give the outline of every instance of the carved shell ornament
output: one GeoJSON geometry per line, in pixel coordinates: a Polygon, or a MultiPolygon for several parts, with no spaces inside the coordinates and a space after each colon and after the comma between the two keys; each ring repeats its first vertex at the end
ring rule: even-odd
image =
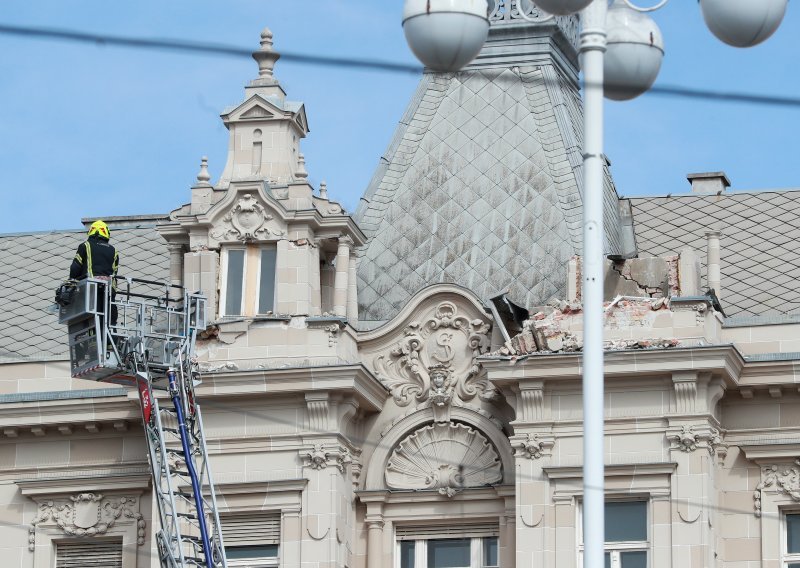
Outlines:
{"type": "Polygon", "coordinates": [[[387,486],[392,489],[437,490],[440,494],[451,497],[465,488],[486,486],[498,483],[502,480],[502,466],[496,450],[480,432],[466,425],[447,422],[431,424],[416,431],[399,443],[391,455],[385,474],[387,486]]]}
{"type": "Polygon", "coordinates": [[[263,205],[251,194],[244,194],[222,219],[222,226],[216,228],[211,232],[211,236],[219,240],[238,240],[244,242],[253,240],[264,239],[270,235],[281,236],[284,232],[272,230],[264,224],[273,219],[272,215],[268,214],[263,205]]]}
{"type": "Polygon", "coordinates": [[[481,368],[476,358],[489,350],[489,325],[480,319],[471,319],[458,314],[458,307],[450,302],[441,302],[430,317],[423,321],[412,321],[403,331],[404,336],[388,354],[377,357],[373,365],[375,373],[381,382],[391,390],[394,400],[398,406],[407,406],[413,401],[422,402],[431,398],[433,404],[450,404],[451,400],[468,401],[478,395],[485,399],[491,399],[495,394],[494,387],[480,374],[481,368]],[[432,376],[438,377],[440,385],[433,385],[432,376]]]}

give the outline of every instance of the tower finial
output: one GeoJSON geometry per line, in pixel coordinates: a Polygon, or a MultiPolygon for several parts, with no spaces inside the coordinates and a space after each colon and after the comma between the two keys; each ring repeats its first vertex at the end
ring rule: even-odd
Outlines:
{"type": "Polygon", "coordinates": [[[252,54],[259,67],[259,79],[273,80],[273,71],[275,63],[281,55],[273,50],[273,34],[269,28],[264,28],[261,33],[260,49],[252,54]]]}
{"type": "Polygon", "coordinates": [[[319,189],[319,195],[321,199],[328,199],[327,189],[327,185],[325,181],[324,180],[320,182],[319,189]]]}
{"type": "Polygon", "coordinates": [[[306,179],[308,176],[305,166],[305,159],[304,154],[300,153],[298,156],[298,168],[296,174],[295,172],[295,177],[302,180],[306,179]]]}
{"type": "Polygon", "coordinates": [[[198,186],[210,186],[210,175],[208,169],[208,157],[204,155],[201,159],[201,163],[200,170],[197,175],[198,186]]]}

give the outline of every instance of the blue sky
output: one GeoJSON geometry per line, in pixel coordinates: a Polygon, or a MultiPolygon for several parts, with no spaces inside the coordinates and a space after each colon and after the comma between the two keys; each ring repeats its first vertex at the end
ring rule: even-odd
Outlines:
{"type": "MultiPolygon", "coordinates": [[[[244,84],[257,75],[253,60],[36,40],[0,35],[0,180],[4,206],[0,210],[0,233],[77,228],[82,217],[166,212],[187,201],[202,155],[209,155],[212,182],[222,172],[228,139],[218,114],[227,106],[241,102],[244,84]]],[[[405,44],[400,23],[402,0],[331,0],[287,1],[271,0],[136,0],[4,0],[0,23],[78,30],[102,34],[212,42],[256,49],[262,27],[273,29],[277,51],[416,63],[405,44]]],[[[726,170],[734,189],[800,187],[796,153],[800,108],[770,107],[647,96],[630,103],[607,103],[606,148],[620,195],[684,194],[689,188],[685,175],[690,172],[726,170]]],[[[292,99],[305,101],[311,132],[302,145],[312,183],[327,180],[330,195],[353,212],[419,80],[413,75],[316,67],[278,61],[276,74],[292,99]]],[[[721,45],[705,28],[696,1],[674,0],[654,16],[664,33],[667,55],[657,84],[800,97],[796,42],[789,39],[800,31],[796,7],[791,5],[782,27],[767,43],[747,51],[721,45]]]]}

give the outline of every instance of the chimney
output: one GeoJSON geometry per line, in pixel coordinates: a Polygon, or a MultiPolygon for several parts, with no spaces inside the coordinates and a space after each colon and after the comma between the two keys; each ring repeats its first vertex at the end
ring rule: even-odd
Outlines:
{"type": "Polygon", "coordinates": [[[707,243],[707,283],[708,289],[713,289],[718,299],[722,297],[721,284],[721,264],[720,241],[721,232],[718,230],[710,230],[705,232],[707,243]]]}
{"type": "Polygon", "coordinates": [[[725,173],[721,172],[692,173],[687,175],[687,180],[691,183],[692,193],[699,194],[719,194],[725,191],[726,188],[730,186],[730,182],[725,173]]]}

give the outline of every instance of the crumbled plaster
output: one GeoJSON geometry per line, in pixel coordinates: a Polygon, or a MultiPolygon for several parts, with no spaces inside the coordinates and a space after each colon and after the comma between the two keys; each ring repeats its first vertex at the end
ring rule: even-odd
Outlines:
{"type": "MultiPolygon", "coordinates": [[[[664,298],[681,295],[681,287],[679,267],[680,257],[675,255],[660,257],[649,257],[626,259],[605,260],[604,283],[605,300],[609,301],[616,296],[629,296],[659,298],[664,298]]],[[[568,288],[575,290],[575,297],[580,300],[582,292],[581,257],[573,257],[575,268],[574,272],[570,271],[569,277],[575,281],[570,282],[568,288]]]]}
{"type": "MultiPolygon", "coordinates": [[[[523,330],[503,346],[495,355],[517,355],[537,353],[577,352],[582,350],[583,345],[582,330],[582,305],[578,302],[559,301],[553,305],[541,309],[523,324],[523,330]]],[[[632,299],[617,298],[613,301],[605,303],[605,329],[616,330],[633,328],[646,329],[653,329],[653,337],[644,339],[611,339],[604,342],[604,349],[609,350],[648,349],[664,349],[681,345],[681,341],[675,338],[659,337],[654,325],[660,315],[671,312],[667,298],[641,298],[632,299]]]]}

